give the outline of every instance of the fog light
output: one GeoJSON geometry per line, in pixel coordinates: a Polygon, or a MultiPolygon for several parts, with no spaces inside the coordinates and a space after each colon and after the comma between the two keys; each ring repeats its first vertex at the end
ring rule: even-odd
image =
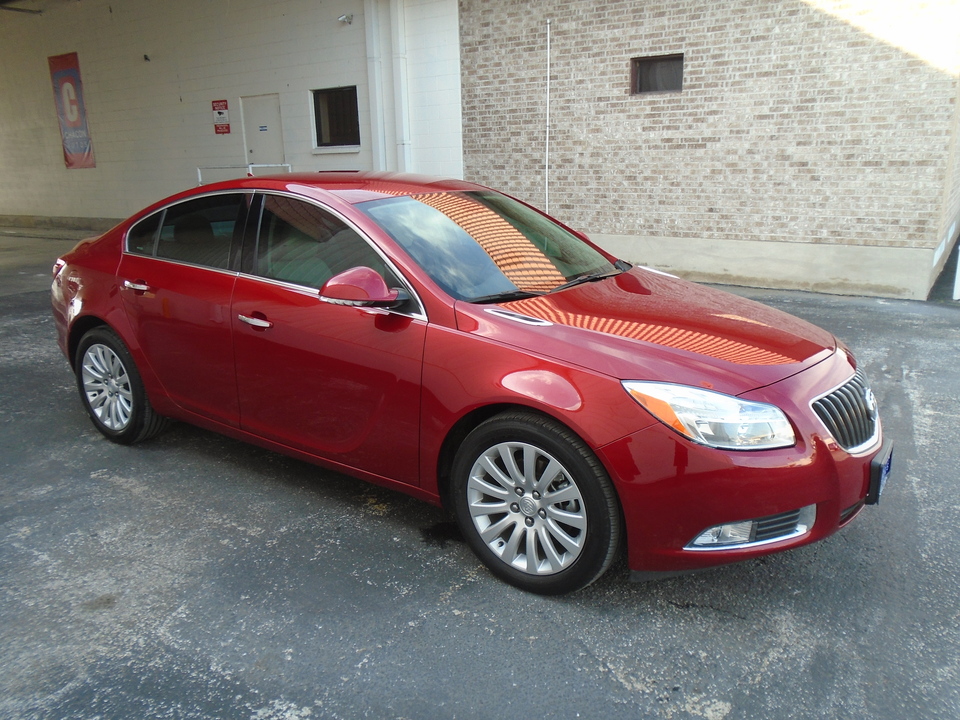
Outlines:
{"type": "Polygon", "coordinates": [[[702,533],[690,544],[694,547],[736,545],[750,542],[754,531],[755,521],[746,521],[742,522],[721,525],[710,528],[702,533]]]}

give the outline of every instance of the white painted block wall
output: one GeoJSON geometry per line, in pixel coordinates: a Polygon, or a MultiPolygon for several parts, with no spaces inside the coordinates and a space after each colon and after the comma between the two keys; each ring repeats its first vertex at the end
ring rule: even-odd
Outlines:
{"type": "Polygon", "coordinates": [[[415,171],[425,174],[463,178],[462,126],[461,117],[459,23],[457,3],[432,0],[407,0],[406,13],[411,134],[414,155],[415,171]]]}
{"type": "MultiPolygon", "coordinates": [[[[280,97],[286,162],[297,170],[372,169],[365,32],[362,0],[283,0],[265,3],[254,0],[166,0],[162,4],[146,0],[86,0],[82,3],[48,3],[41,16],[3,12],[0,23],[0,171],[0,215],[123,217],[165,195],[196,184],[196,166],[244,164],[244,158],[239,97],[275,93],[280,97]],[[88,170],[65,169],[46,57],[77,51],[97,166],[88,170]],[[362,141],[359,153],[314,152],[311,89],[357,85],[362,141]],[[231,134],[215,135],[210,102],[221,98],[229,101],[231,134]],[[351,24],[338,21],[340,15],[354,15],[351,24]]],[[[413,171],[462,177],[458,11],[456,0],[406,0],[406,18],[413,171]]]]}

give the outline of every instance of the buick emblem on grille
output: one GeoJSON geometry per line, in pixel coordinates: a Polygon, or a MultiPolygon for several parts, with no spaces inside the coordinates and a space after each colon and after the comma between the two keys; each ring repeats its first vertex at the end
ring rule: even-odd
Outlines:
{"type": "Polygon", "coordinates": [[[870,388],[865,388],[864,401],[868,412],[872,420],[876,420],[878,415],[878,405],[874,393],[870,388]]]}

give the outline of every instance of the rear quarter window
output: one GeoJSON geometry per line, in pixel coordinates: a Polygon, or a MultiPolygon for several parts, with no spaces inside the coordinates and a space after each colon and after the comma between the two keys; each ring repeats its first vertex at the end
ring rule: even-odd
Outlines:
{"type": "Polygon", "coordinates": [[[129,230],[127,235],[126,248],[128,252],[144,255],[154,255],[157,231],[163,214],[162,210],[140,221],[129,230]]]}

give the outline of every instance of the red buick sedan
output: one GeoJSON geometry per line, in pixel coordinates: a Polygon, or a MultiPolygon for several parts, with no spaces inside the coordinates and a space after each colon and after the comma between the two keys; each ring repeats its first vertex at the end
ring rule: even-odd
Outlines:
{"type": "Polygon", "coordinates": [[[625,543],[634,579],[654,578],[788,550],[829,536],[878,499],[890,470],[891,447],[883,442],[875,398],[851,353],[830,334],[779,311],[612,257],[576,232],[512,197],[467,182],[371,173],[317,173],[241,179],[193,189],[161,201],[62,257],[55,265],[52,300],[60,346],[74,369],[81,400],[98,430],[115,443],[132,443],[152,437],[171,419],[192,423],[449,507],[470,546],[495,575],[527,591],[552,595],[582,588],[603,574],[625,543]]]}

